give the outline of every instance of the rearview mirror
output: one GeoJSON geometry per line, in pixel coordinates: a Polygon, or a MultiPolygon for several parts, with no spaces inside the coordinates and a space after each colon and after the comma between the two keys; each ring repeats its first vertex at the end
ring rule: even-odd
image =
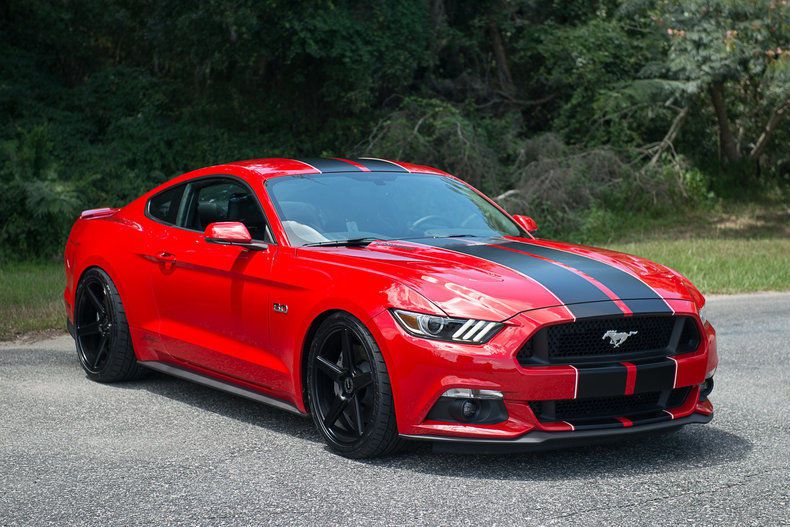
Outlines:
{"type": "Polygon", "coordinates": [[[520,226],[530,233],[534,232],[538,230],[538,226],[535,220],[529,216],[521,215],[514,215],[513,217],[520,226]]]}
{"type": "Polygon", "coordinates": [[[262,243],[253,242],[252,237],[244,224],[239,222],[216,222],[208,225],[204,233],[204,238],[207,243],[238,246],[252,250],[266,250],[268,246],[262,243]]]}

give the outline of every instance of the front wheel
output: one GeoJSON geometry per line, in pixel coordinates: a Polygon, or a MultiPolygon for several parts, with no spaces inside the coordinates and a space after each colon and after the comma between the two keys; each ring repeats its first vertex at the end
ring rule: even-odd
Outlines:
{"type": "Polygon", "coordinates": [[[307,381],[310,411],[317,428],[332,449],[342,455],[352,458],[363,458],[387,455],[397,450],[403,444],[398,434],[391,387],[386,365],[379,349],[370,333],[362,323],[348,313],[337,313],[330,316],[321,324],[311,344],[308,359],[307,381]]]}

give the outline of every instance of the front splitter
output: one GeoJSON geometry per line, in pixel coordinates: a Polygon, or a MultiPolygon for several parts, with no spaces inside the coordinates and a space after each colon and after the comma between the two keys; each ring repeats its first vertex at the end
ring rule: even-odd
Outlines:
{"type": "Polygon", "coordinates": [[[704,424],[710,422],[714,416],[695,413],[685,417],[663,422],[640,425],[627,428],[558,432],[533,431],[515,439],[479,439],[458,437],[427,435],[400,435],[406,439],[433,442],[434,452],[490,454],[496,454],[516,452],[549,450],[584,446],[622,440],[627,440],[656,433],[672,431],[688,424],[704,424]]]}

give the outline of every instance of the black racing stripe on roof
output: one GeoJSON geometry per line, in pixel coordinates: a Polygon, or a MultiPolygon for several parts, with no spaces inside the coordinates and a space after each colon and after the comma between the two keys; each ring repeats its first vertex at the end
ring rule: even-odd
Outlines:
{"type": "Polygon", "coordinates": [[[295,160],[311,165],[323,173],[350,172],[363,172],[360,168],[350,163],[336,159],[318,158],[300,158],[295,160]]]}
{"type": "Polygon", "coordinates": [[[478,257],[507,267],[540,283],[550,291],[578,318],[623,315],[623,311],[600,289],[588,280],[558,264],[526,254],[508,250],[499,247],[505,240],[489,240],[490,243],[482,244],[478,243],[472,244],[457,239],[437,238],[428,238],[416,242],[478,257]]]}
{"type": "Polygon", "coordinates": [[[381,172],[409,172],[399,165],[385,160],[365,158],[358,158],[352,160],[364,166],[372,171],[381,172]]]}
{"type": "Polygon", "coordinates": [[[647,309],[654,313],[672,313],[672,309],[667,304],[657,293],[640,279],[612,265],[584,256],[560,250],[529,242],[506,242],[503,246],[533,254],[556,261],[580,271],[600,282],[610,290],[627,305],[629,309],[635,313],[642,312],[647,309]],[[648,299],[654,301],[647,305],[643,302],[633,302],[634,299],[648,299]]]}

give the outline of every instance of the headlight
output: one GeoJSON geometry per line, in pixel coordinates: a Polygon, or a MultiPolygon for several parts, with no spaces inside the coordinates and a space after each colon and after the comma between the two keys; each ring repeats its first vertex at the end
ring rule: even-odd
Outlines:
{"type": "Polygon", "coordinates": [[[448,341],[481,344],[487,342],[504,326],[500,323],[480,320],[451,318],[399,310],[392,310],[393,316],[406,331],[412,335],[425,338],[448,341]]]}
{"type": "Polygon", "coordinates": [[[698,312],[703,325],[705,324],[707,320],[706,313],[706,306],[701,307],[698,312]]]}

